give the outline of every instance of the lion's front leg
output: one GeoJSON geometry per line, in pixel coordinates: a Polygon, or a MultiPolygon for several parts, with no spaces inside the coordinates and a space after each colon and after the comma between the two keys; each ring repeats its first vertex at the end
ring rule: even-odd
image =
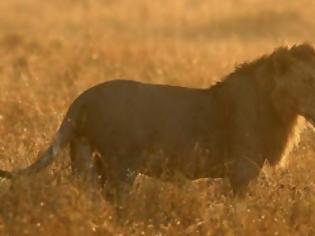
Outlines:
{"type": "Polygon", "coordinates": [[[244,155],[243,157],[239,157],[238,159],[234,160],[234,163],[232,163],[232,167],[229,171],[229,178],[234,194],[238,196],[241,196],[245,194],[247,187],[250,181],[254,179],[258,176],[261,169],[262,165],[261,161],[258,161],[253,158],[244,155]]]}
{"type": "Polygon", "coordinates": [[[230,164],[228,166],[228,176],[232,187],[235,194],[239,195],[243,195],[250,181],[256,178],[259,174],[264,162],[263,147],[261,140],[257,138],[257,133],[255,133],[255,129],[250,129],[250,126],[244,127],[240,126],[239,132],[236,132],[237,135],[235,135],[231,145],[228,159],[230,160],[230,164]]]}
{"type": "Polygon", "coordinates": [[[233,127],[231,127],[232,132],[230,138],[229,154],[227,158],[229,163],[228,168],[228,176],[232,187],[235,194],[239,195],[243,195],[250,181],[256,178],[259,174],[264,162],[263,145],[262,141],[259,137],[260,128],[257,122],[259,120],[258,113],[255,109],[257,106],[249,102],[239,100],[236,106],[237,108],[235,118],[233,123],[233,127]],[[250,111],[244,114],[243,110],[250,111]]]}

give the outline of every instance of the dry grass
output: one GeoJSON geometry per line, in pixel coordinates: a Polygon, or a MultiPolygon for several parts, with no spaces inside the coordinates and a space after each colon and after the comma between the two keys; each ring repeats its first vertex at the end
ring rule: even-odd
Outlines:
{"type": "MultiPolygon", "coordinates": [[[[252,59],[282,44],[290,44],[315,40],[314,2],[309,0],[291,1],[225,0],[178,0],[136,1],[120,0],[57,0],[51,1],[29,0],[0,1],[0,148],[1,168],[8,170],[30,164],[36,157],[38,151],[44,149],[60,122],[67,107],[79,93],[90,86],[102,81],[118,78],[125,78],[149,82],[182,85],[194,87],[205,87],[213,83],[229,72],[235,64],[252,59]]],[[[98,195],[90,196],[83,185],[72,179],[68,167],[69,161],[67,151],[47,170],[34,177],[12,182],[4,181],[0,182],[0,235],[304,235],[315,235],[315,167],[313,137],[310,131],[303,135],[303,147],[291,154],[292,161],[287,170],[276,171],[266,166],[255,185],[251,186],[247,197],[241,201],[232,198],[227,183],[201,181],[195,184],[184,181],[172,185],[145,177],[139,177],[131,193],[127,195],[117,204],[110,203],[98,195]]]]}

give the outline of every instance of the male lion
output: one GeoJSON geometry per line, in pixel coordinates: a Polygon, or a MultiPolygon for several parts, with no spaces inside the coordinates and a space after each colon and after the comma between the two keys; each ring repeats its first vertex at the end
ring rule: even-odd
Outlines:
{"type": "Polygon", "coordinates": [[[299,114],[311,122],[315,122],[315,51],[309,44],[301,44],[290,48],[284,47],[278,48],[270,55],[262,57],[250,63],[243,64],[238,67],[221,82],[207,89],[196,89],[173,86],[145,84],[140,82],[119,80],[107,82],[88,89],[77,98],[70,107],[52,143],[43,155],[32,166],[12,172],[1,171],[0,176],[10,178],[14,176],[34,173],[51,163],[65,145],[70,143],[72,164],[74,170],[94,180],[99,173],[103,179],[114,186],[125,181],[130,173],[143,173],[153,176],[160,176],[164,173],[170,174],[179,173],[191,179],[206,177],[228,177],[234,192],[238,193],[244,189],[250,181],[257,176],[266,159],[275,166],[289,150],[303,124],[297,122],[299,114]],[[95,152],[100,154],[96,156],[91,154],[95,152]]]}

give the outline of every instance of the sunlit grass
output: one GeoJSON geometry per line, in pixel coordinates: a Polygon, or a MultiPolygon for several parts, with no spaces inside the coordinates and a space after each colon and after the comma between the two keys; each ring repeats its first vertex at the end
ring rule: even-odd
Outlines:
{"type": "MultiPolygon", "coordinates": [[[[93,1],[89,0],[73,1],[10,0],[0,1],[0,168],[9,170],[30,164],[47,145],[60,123],[69,104],[80,92],[99,82],[119,78],[194,87],[206,87],[223,78],[236,64],[247,61],[269,52],[280,45],[304,42],[314,42],[315,6],[311,1],[254,1],[247,0],[237,1],[199,0],[149,1],[141,0],[93,1]]],[[[109,202],[99,192],[91,196],[84,186],[73,179],[69,172],[69,158],[66,150],[50,168],[36,176],[12,182],[0,181],[0,235],[250,235],[315,235],[315,182],[315,168],[313,134],[308,130],[302,136],[302,148],[296,149],[290,156],[292,161],[286,170],[275,170],[266,166],[257,181],[251,186],[245,199],[241,201],[233,198],[228,183],[222,180],[193,182],[181,181],[171,184],[145,177],[139,177],[131,192],[127,194],[116,204],[109,202]]]]}

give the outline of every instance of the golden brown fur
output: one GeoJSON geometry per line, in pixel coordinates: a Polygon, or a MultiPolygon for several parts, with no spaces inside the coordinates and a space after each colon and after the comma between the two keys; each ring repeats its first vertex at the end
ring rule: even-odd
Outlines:
{"type": "Polygon", "coordinates": [[[121,80],[106,82],[89,89],[79,96],[70,107],[53,143],[38,161],[28,168],[16,171],[12,174],[4,171],[0,173],[4,177],[33,173],[48,165],[64,146],[70,142],[73,169],[94,181],[97,174],[101,174],[103,181],[116,186],[138,172],[154,176],[168,175],[178,173],[192,179],[207,177],[228,177],[235,192],[242,190],[250,180],[257,176],[266,159],[272,164],[277,164],[286,153],[288,153],[304,124],[303,120],[299,118],[300,115],[313,122],[315,118],[315,54],[311,45],[303,44],[289,48],[283,47],[274,51],[271,55],[265,56],[253,62],[241,65],[221,82],[207,89],[196,89],[171,86],[146,84],[138,82],[121,80]],[[92,162],[92,154],[95,150],[97,154],[92,162]]]}

